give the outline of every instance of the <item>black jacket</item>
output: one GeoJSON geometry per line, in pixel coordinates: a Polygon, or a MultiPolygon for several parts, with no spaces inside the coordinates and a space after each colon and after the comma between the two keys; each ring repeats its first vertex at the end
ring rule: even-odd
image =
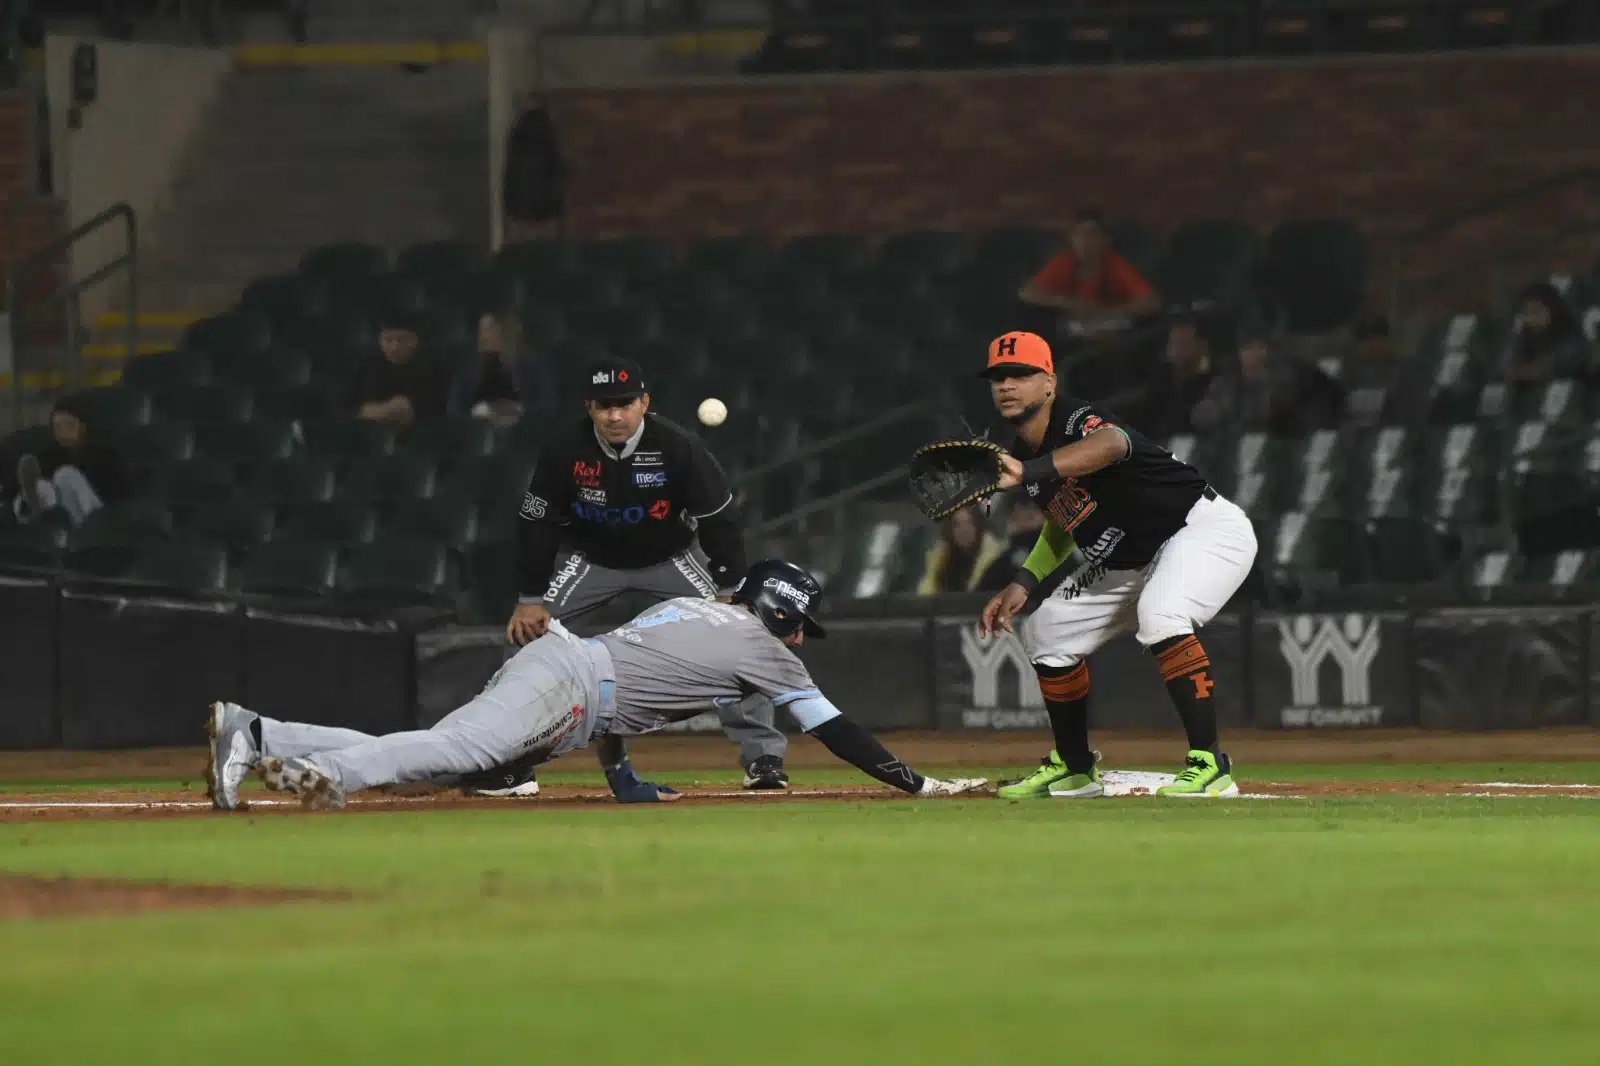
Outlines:
{"type": "Polygon", "coordinates": [[[647,414],[636,442],[620,454],[601,444],[588,418],[572,424],[547,445],[530,480],[519,515],[520,593],[525,600],[544,596],[558,549],[564,544],[584,553],[594,564],[617,570],[640,569],[659,564],[689,548],[697,534],[718,587],[729,588],[743,576],[747,562],[733,499],[725,475],[700,438],[661,416],[647,414]]]}
{"type": "Polygon", "coordinates": [[[123,457],[114,447],[91,440],[79,448],[69,450],[58,444],[52,444],[37,454],[42,475],[47,479],[62,467],[73,466],[83,474],[102,502],[106,504],[116,503],[129,497],[131,493],[131,476],[123,457]]]}

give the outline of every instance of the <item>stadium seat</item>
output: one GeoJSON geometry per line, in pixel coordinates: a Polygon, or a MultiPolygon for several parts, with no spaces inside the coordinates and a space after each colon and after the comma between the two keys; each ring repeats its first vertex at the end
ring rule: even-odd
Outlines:
{"type": "Polygon", "coordinates": [[[1450,46],[1461,49],[1470,49],[1504,47],[1527,41],[1534,32],[1532,9],[1527,5],[1505,0],[1501,2],[1473,2],[1445,5],[1441,13],[1446,21],[1444,29],[1450,46]]]}
{"type": "Polygon", "coordinates": [[[274,342],[272,322],[264,313],[247,309],[239,309],[228,313],[200,320],[187,327],[180,339],[179,347],[204,353],[213,360],[238,358],[247,355],[270,350],[274,342]]]}
{"type": "Polygon", "coordinates": [[[1361,53],[1415,51],[1439,39],[1436,24],[1438,12],[1434,5],[1398,0],[1362,0],[1362,2],[1329,5],[1325,15],[1330,43],[1335,50],[1361,53]]]}
{"type": "Polygon", "coordinates": [[[152,414],[152,407],[148,394],[130,387],[113,385],[82,390],[65,398],[81,415],[94,432],[113,434],[148,423],[152,414]]]}
{"type": "Polygon", "coordinates": [[[214,366],[217,376],[225,383],[252,389],[280,389],[308,385],[312,379],[312,359],[303,352],[278,348],[266,351],[216,360],[214,366]]]}
{"type": "Polygon", "coordinates": [[[337,552],[330,544],[285,537],[256,547],[250,554],[242,570],[238,571],[238,587],[241,592],[271,595],[320,595],[332,589],[337,569],[337,552]]]}
{"type": "Polygon", "coordinates": [[[1286,512],[1269,535],[1274,549],[1268,566],[1273,584],[1280,589],[1310,589],[1358,585],[1370,581],[1370,565],[1365,549],[1365,531],[1361,524],[1342,518],[1311,518],[1299,512],[1286,512]]]}
{"type": "Polygon", "coordinates": [[[326,387],[314,384],[296,387],[259,389],[254,394],[255,411],[262,416],[286,422],[306,423],[333,417],[337,414],[338,395],[326,387]]]}
{"type": "Polygon", "coordinates": [[[160,468],[192,457],[194,453],[194,434],[186,425],[158,422],[132,427],[112,435],[112,441],[137,474],[146,471],[154,473],[160,468]]]}
{"type": "Polygon", "coordinates": [[[233,495],[234,479],[229,467],[215,458],[202,456],[175,463],[159,472],[160,493],[175,509],[188,513],[198,508],[217,505],[219,501],[226,501],[233,495]]]}
{"type": "Polygon", "coordinates": [[[188,539],[152,543],[142,547],[132,568],[132,576],[139,580],[181,589],[206,592],[218,592],[227,588],[228,566],[227,552],[222,546],[202,541],[188,539]]]}
{"type": "Polygon", "coordinates": [[[408,451],[418,456],[432,456],[441,465],[451,465],[462,459],[474,459],[494,454],[497,442],[493,426],[487,420],[465,416],[448,416],[421,423],[412,430],[406,442],[408,451]]]}
{"type": "Polygon", "coordinates": [[[122,369],[122,384],[133,388],[150,391],[205,384],[212,379],[210,360],[204,353],[179,349],[138,356],[125,362],[122,369]]]}
{"type": "Polygon", "coordinates": [[[432,459],[426,456],[405,454],[355,460],[348,467],[339,487],[340,494],[351,499],[374,501],[389,499],[421,499],[433,497],[438,482],[437,467],[432,459]]]}
{"type": "Polygon", "coordinates": [[[297,442],[293,426],[287,423],[259,419],[252,422],[240,424],[215,423],[197,428],[197,446],[202,454],[236,465],[252,467],[287,458],[297,451],[297,442]]]}
{"type": "Polygon", "coordinates": [[[465,242],[453,241],[435,241],[409,246],[401,251],[395,259],[394,271],[396,275],[413,277],[453,285],[471,277],[487,267],[483,253],[476,247],[465,242]]]}
{"type": "Polygon", "coordinates": [[[1446,575],[1447,569],[1460,555],[1460,542],[1438,524],[1414,519],[1386,518],[1366,522],[1366,543],[1373,579],[1390,584],[1422,584],[1437,581],[1446,575]]]}
{"type": "Polygon", "coordinates": [[[396,446],[396,435],[393,429],[385,424],[347,417],[336,417],[306,423],[302,428],[308,454],[343,460],[394,454],[396,446]]]}
{"type": "Polygon", "coordinates": [[[313,249],[303,256],[299,265],[299,274],[304,275],[340,278],[370,278],[385,273],[388,268],[387,254],[381,249],[370,245],[354,243],[324,245],[313,249]]]}
{"type": "Polygon", "coordinates": [[[449,588],[451,579],[448,553],[442,544],[428,539],[395,536],[388,538],[352,554],[348,563],[338,574],[338,587],[342,593],[431,602],[438,600],[449,588]]]}
{"type": "Polygon", "coordinates": [[[68,544],[68,527],[63,521],[36,521],[28,524],[12,524],[0,525],[0,568],[15,567],[34,569],[50,569],[58,566],[68,544]]]}
{"type": "Polygon", "coordinates": [[[254,410],[254,395],[246,390],[220,385],[197,385],[165,388],[152,394],[152,403],[157,414],[165,420],[182,423],[198,428],[218,425],[233,426],[247,422],[252,418],[254,410]]]}
{"type": "Polygon", "coordinates": [[[1570,550],[1554,554],[1527,559],[1522,572],[1523,581],[1563,591],[1576,585],[1594,582],[1597,577],[1597,558],[1593,551],[1570,550]]]}
{"type": "Polygon", "coordinates": [[[147,545],[170,539],[173,528],[172,514],[165,505],[154,501],[132,501],[108,505],[88,515],[82,524],[70,533],[64,564],[72,571],[107,578],[126,576],[131,571],[138,555],[147,545]]]}
{"type": "Polygon", "coordinates": [[[370,543],[375,539],[377,531],[377,513],[367,501],[340,498],[332,500],[279,507],[275,526],[287,537],[311,540],[344,546],[370,543]]]}
{"type": "Polygon", "coordinates": [[[1352,454],[1361,465],[1351,473],[1349,499],[1356,513],[1373,518],[1403,516],[1414,511],[1413,497],[1417,483],[1413,454],[1415,434],[1402,425],[1379,428],[1365,443],[1357,445],[1352,454]]]}
{"type": "Polygon", "coordinates": [[[257,546],[272,539],[277,524],[273,506],[247,496],[226,495],[198,503],[191,503],[180,511],[180,525],[185,534],[194,539],[225,546],[237,558],[244,557],[257,546]]]}
{"type": "Polygon", "coordinates": [[[1213,300],[1225,303],[1237,302],[1248,294],[1257,244],[1256,236],[1247,225],[1233,220],[1213,219],[1187,223],[1171,235],[1156,275],[1156,286],[1166,304],[1186,304],[1199,300],[1213,300]]]}
{"type": "Polygon", "coordinates": [[[444,544],[453,550],[460,550],[473,544],[479,535],[478,508],[469,498],[454,496],[426,499],[398,499],[389,501],[382,506],[384,536],[391,531],[404,535],[423,537],[444,544]]]}
{"type": "Polygon", "coordinates": [[[654,238],[631,237],[573,243],[570,247],[579,269],[583,271],[614,274],[633,279],[649,280],[673,268],[675,258],[670,246],[654,238]]]}
{"type": "Polygon", "coordinates": [[[946,277],[960,272],[966,263],[968,254],[967,242],[961,234],[948,231],[923,230],[902,232],[886,238],[878,250],[873,262],[876,271],[885,275],[916,275],[946,277]]]}
{"type": "Polygon", "coordinates": [[[1467,575],[1467,583],[1470,588],[1480,593],[1494,593],[1513,583],[1521,570],[1520,561],[1514,554],[1503,550],[1492,550],[1482,554],[1472,562],[1467,575]]]}
{"type": "Polygon", "coordinates": [[[253,472],[249,483],[248,492],[251,497],[269,505],[298,504],[327,501],[334,497],[335,469],[330,460],[295,456],[265,463],[253,472]]]}
{"type": "Polygon", "coordinates": [[[1343,219],[1304,219],[1281,222],[1268,237],[1261,272],[1266,296],[1285,330],[1292,334],[1323,334],[1350,324],[1365,299],[1368,248],[1365,240],[1352,223],[1343,219]]]}
{"type": "Polygon", "coordinates": [[[773,264],[775,256],[771,247],[758,238],[745,236],[729,236],[702,239],[691,245],[685,253],[682,265],[686,273],[719,276],[736,282],[765,274],[773,264]]]}
{"type": "Polygon", "coordinates": [[[474,621],[503,624],[515,607],[518,597],[519,578],[517,565],[518,551],[516,544],[508,540],[500,539],[474,545],[466,555],[464,580],[468,593],[468,609],[474,621]]]}

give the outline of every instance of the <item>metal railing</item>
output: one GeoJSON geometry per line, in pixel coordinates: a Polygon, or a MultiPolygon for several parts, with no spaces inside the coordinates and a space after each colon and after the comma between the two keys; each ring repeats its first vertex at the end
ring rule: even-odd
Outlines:
{"type": "Polygon", "coordinates": [[[124,201],[110,206],[57,239],[20,260],[7,278],[5,306],[9,309],[13,360],[12,393],[14,425],[21,426],[24,392],[22,357],[25,323],[61,305],[67,309],[67,349],[70,354],[69,385],[81,384],[85,377],[82,350],[84,334],[78,300],[82,293],[125,270],[126,274],[126,314],[125,359],[137,353],[137,224],[135,210],[124,201]],[[68,252],[79,242],[103,229],[120,223],[127,239],[124,252],[80,279],[71,281],[42,298],[26,304],[22,303],[29,283],[40,276],[47,276],[59,257],[68,252]]]}
{"type": "MultiPolygon", "coordinates": [[[[1583,168],[1553,175],[1492,196],[1432,220],[1398,236],[1390,259],[1389,309],[1391,322],[1399,322],[1404,314],[1408,263],[1421,247],[1437,242],[1468,223],[1482,220],[1530,204],[1547,195],[1576,188],[1589,188],[1600,192],[1600,168],[1583,168]]],[[[1470,264],[1450,269],[1427,279],[1428,284],[1435,285],[1485,268],[1483,264],[1470,264]]],[[[1564,231],[1555,235],[1557,240],[1574,235],[1564,231]]],[[[1549,247],[1548,239],[1539,247],[1549,247]]]]}

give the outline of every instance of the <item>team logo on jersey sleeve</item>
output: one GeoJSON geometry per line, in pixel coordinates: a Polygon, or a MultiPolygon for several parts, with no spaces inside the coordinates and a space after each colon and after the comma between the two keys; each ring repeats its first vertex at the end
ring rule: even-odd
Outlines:
{"type": "Polygon", "coordinates": [[[536,520],[546,517],[548,509],[548,501],[530,492],[526,492],[524,498],[521,509],[521,515],[526,518],[536,520]]]}

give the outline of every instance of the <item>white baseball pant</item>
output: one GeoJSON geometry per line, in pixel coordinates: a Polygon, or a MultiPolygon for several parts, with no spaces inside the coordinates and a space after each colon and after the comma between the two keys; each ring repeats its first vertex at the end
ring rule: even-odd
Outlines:
{"type": "Polygon", "coordinates": [[[1257,544],[1251,521],[1239,507],[1221,496],[1197,500],[1186,517],[1186,525],[1163,544],[1153,561],[1144,569],[1085,573],[1090,583],[1080,586],[1077,576],[1067,579],[1023,623],[1020,636],[1033,664],[1063,669],[1076,665],[1115,637],[1132,630],[1143,647],[1192,633],[1216,615],[1244,581],[1256,556],[1257,544]]]}

